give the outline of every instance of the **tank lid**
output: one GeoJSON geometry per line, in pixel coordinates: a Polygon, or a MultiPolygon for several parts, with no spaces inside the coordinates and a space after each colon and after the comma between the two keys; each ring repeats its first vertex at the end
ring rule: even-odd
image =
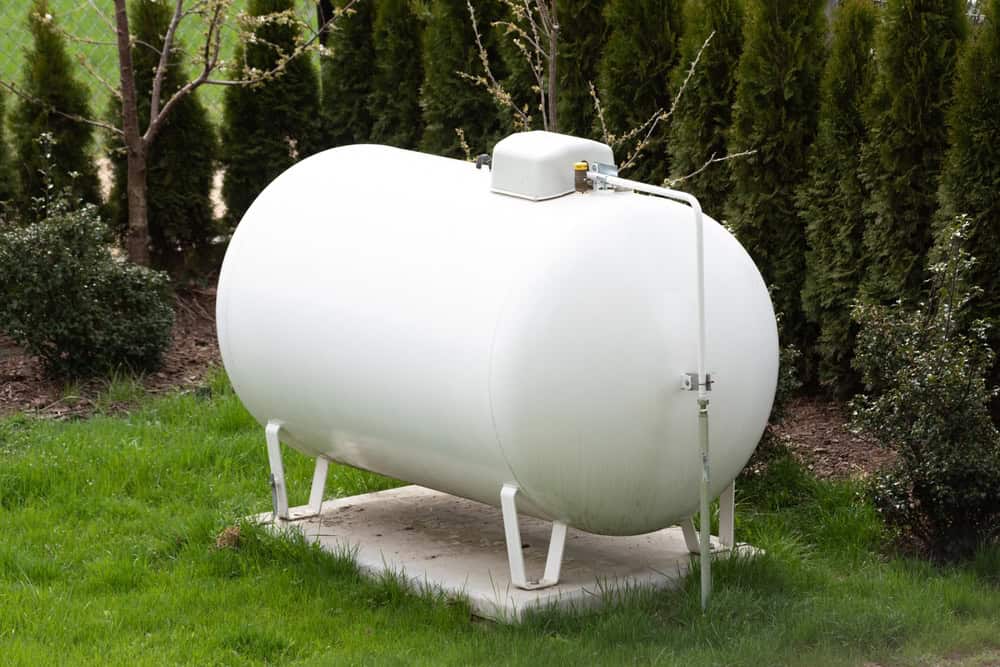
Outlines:
{"type": "Polygon", "coordinates": [[[513,134],[498,142],[494,147],[491,170],[491,188],[492,192],[538,201],[557,197],[574,192],[574,164],[581,161],[614,164],[613,151],[608,145],[588,139],[542,131],[532,131],[513,134]]]}

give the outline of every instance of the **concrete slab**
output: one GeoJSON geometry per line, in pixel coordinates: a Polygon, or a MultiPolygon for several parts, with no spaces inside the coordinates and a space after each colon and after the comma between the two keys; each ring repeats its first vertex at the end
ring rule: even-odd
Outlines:
{"type": "MultiPolygon", "coordinates": [[[[511,586],[501,514],[499,509],[418,486],[405,487],[324,502],[320,516],[273,523],[270,512],[257,518],[277,530],[296,529],[332,553],[354,548],[361,572],[374,576],[386,571],[402,573],[414,586],[438,588],[450,595],[467,597],[476,615],[502,621],[517,621],[527,609],[549,605],[584,607],[600,604],[602,597],[612,592],[640,587],[676,587],[687,572],[691,560],[679,526],[635,537],[605,537],[569,529],[559,585],[529,592],[511,586]]],[[[528,578],[541,576],[552,524],[522,515],[520,525],[528,578]]],[[[307,509],[295,508],[293,517],[307,509]]]]}

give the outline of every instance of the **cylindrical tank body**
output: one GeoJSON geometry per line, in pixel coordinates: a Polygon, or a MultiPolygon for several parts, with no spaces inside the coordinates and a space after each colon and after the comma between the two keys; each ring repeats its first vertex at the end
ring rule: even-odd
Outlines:
{"type": "MultiPolygon", "coordinates": [[[[573,193],[542,202],[491,193],[489,172],[464,162],[381,146],[361,145],[331,149],[296,164],[267,187],[245,214],[226,253],[218,288],[218,334],[223,360],[237,394],[258,421],[281,420],[284,441],[297,450],[497,506],[503,483],[519,485],[519,510],[598,534],[631,535],[661,529],[697,512],[701,474],[696,393],[680,389],[682,374],[695,371],[697,338],[695,228],[691,208],[662,199],[625,192],[573,193]]],[[[707,215],[704,222],[708,369],[715,381],[710,397],[712,494],[719,494],[746,464],[765,426],[775,391],[778,362],[777,332],[769,294],[753,262],[731,234],[707,215]]]]}

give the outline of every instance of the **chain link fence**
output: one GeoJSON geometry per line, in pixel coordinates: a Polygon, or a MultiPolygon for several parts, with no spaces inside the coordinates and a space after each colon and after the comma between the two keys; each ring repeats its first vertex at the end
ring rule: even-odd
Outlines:
{"type": "MultiPolygon", "coordinates": [[[[91,114],[104,117],[108,112],[111,95],[107,85],[117,88],[118,77],[112,4],[106,0],[49,0],[50,9],[58,25],[68,38],[67,48],[71,59],[78,63],[76,76],[87,84],[91,92],[91,114]]],[[[32,0],[0,0],[0,79],[17,83],[22,81],[26,55],[32,41],[28,26],[28,14],[33,4],[32,0]]],[[[181,43],[189,52],[198,45],[204,27],[199,17],[189,17],[180,25],[179,38],[181,43]]],[[[198,93],[202,103],[206,105],[213,120],[218,123],[222,115],[222,86],[204,86],[198,93]]],[[[301,0],[297,3],[302,18],[312,24],[316,22],[316,0],[301,0]]],[[[224,57],[230,58],[235,46],[234,31],[227,31],[223,47],[224,57]]],[[[233,15],[245,8],[245,0],[238,0],[233,7],[233,15]]],[[[8,95],[8,110],[11,103],[8,95]]]]}

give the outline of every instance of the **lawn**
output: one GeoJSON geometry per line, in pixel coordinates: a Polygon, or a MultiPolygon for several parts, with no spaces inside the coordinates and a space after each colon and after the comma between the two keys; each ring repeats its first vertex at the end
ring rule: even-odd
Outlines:
{"type": "MultiPolygon", "coordinates": [[[[738,484],[738,537],[766,549],[764,557],[719,563],[716,569],[716,594],[708,615],[700,613],[697,573],[679,591],[630,594],[588,613],[542,612],[513,627],[472,619],[465,603],[410,592],[394,578],[372,583],[360,577],[349,558],[330,556],[294,538],[278,538],[243,523],[238,549],[216,547],[216,536],[244,516],[270,509],[262,432],[219,374],[201,391],[149,398],[124,379],[113,384],[99,405],[115,406],[130,398],[137,406],[130,414],[99,414],[85,421],[55,422],[16,416],[0,420],[0,654],[9,665],[72,664],[626,664],[730,665],[953,664],[987,665],[1000,663],[1000,553],[985,553],[970,566],[942,568],[886,554],[880,523],[854,483],[817,481],[780,451],[762,474],[738,484]]],[[[332,465],[327,494],[340,496],[391,487],[394,481],[332,465]]],[[[311,463],[290,451],[286,456],[294,503],[305,502],[311,463]]]]}

